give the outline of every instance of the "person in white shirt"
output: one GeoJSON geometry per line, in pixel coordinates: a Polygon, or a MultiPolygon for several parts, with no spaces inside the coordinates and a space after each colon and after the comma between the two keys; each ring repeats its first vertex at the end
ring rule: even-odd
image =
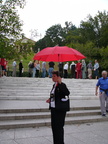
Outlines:
{"type": "Polygon", "coordinates": [[[75,78],[75,69],[76,65],[73,61],[70,65],[71,77],[74,78],[75,78]]]}
{"type": "Polygon", "coordinates": [[[52,79],[54,83],[53,87],[52,88],[50,94],[50,98],[45,102],[49,103],[49,107],[51,111],[51,125],[53,137],[53,143],[56,144],[64,144],[64,128],[65,122],[66,112],[70,110],[70,106],[68,102],[67,104],[67,99],[68,101],[69,100],[69,96],[70,92],[67,87],[65,83],[62,82],[62,79],[59,72],[57,71],[53,71],[52,74],[52,79]],[[67,108],[65,108],[64,104],[68,105],[67,106],[67,108]],[[68,96],[68,99],[67,98],[68,96]]]}
{"type": "Polygon", "coordinates": [[[95,78],[96,80],[99,76],[99,64],[97,60],[95,60],[94,68],[94,72],[95,78]]]}
{"type": "Polygon", "coordinates": [[[16,68],[17,64],[15,60],[14,61],[12,65],[13,67],[13,71],[12,76],[15,77],[16,77],[16,68]]]}
{"type": "Polygon", "coordinates": [[[36,77],[39,77],[40,67],[40,62],[38,60],[36,67],[36,77]]]}
{"type": "Polygon", "coordinates": [[[68,69],[69,65],[68,67],[68,61],[64,66],[63,70],[64,68],[64,78],[67,78],[68,76],[68,69]]]}
{"type": "Polygon", "coordinates": [[[46,62],[43,61],[42,64],[42,77],[45,78],[46,76],[46,62]]]}

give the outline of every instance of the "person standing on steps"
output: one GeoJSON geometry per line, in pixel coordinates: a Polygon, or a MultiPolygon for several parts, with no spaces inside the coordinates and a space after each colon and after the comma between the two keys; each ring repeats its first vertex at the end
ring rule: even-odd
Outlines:
{"type": "Polygon", "coordinates": [[[22,72],[23,68],[22,59],[19,64],[19,77],[22,77],[22,72]]]}
{"type": "Polygon", "coordinates": [[[42,63],[42,78],[45,78],[46,76],[46,62],[44,60],[42,63]]]}
{"type": "Polygon", "coordinates": [[[82,60],[82,68],[81,66],[82,74],[82,79],[86,79],[86,65],[85,60],[82,60]]]}
{"type": "Polygon", "coordinates": [[[48,73],[49,78],[52,78],[52,72],[54,69],[54,67],[55,63],[51,61],[52,62],[47,63],[49,64],[49,68],[48,73]]]}
{"type": "Polygon", "coordinates": [[[98,79],[99,75],[99,64],[97,60],[95,60],[94,69],[94,73],[95,79],[98,79]]]}
{"type": "Polygon", "coordinates": [[[63,70],[64,68],[64,78],[68,78],[68,71],[69,63],[68,62],[64,65],[63,70]]]}
{"type": "Polygon", "coordinates": [[[17,64],[15,60],[14,59],[12,66],[13,66],[13,70],[12,77],[16,77],[16,70],[17,64]]]}
{"type": "Polygon", "coordinates": [[[49,105],[51,112],[51,124],[53,136],[53,144],[64,144],[64,127],[63,129],[65,122],[66,111],[68,111],[70,110],[70,105],[66,102],[69,100],[69,96],[70,93],[66,85],[66,84],[63,83],[61,77],[60,78],[60,73],[57,71],[53,71],[52,74],[52,79],[54,83],[53,87],[50,93],[50,98],[45,102],[49,103],[49,105]],[[64,107],[64,102],[68,107],[68,109],[64,107]],[[66,99],[66,95],[68,98],[68,99],[66,99]]]}
{"type": "Polygon", "coordinates": [[[59,62],[58,67],[61,77],[63,77],[63,64],[64,66],[63,62],[59,62]]]}
{"type": "Polygon", "coordinates": [[[70,65],[71,77],[71,78],[75,78],[75,69],[76,65],[73,61],[70,65]]]}
{"type": "Polygon", "coordinates": [[[82,73],[81,69],[82,67],[82,63],[80,61],[80,59],[76,65],[76,78],[79,79],[77,78],[82,78],[82,73]]]}
{"type": "Polygon", "coordinates": [[[39,77],[41,68],[40,67],[40,62],[38,60],[36,67],[36,77],[39,77]]]}
{"type": "Polygon", "coordinates": [[[92,68],[93,70],[92,62],[90,60],[87,66],[88,78],[91,79],[92,79],[92,68]]]}
{"type": "Polygon", "coordinates": [[[108,112],[108,82],[107,71],[102,71],[102,77],[98,79],[98,81],[96,85],[96,89],[95,94],[97,97],[98,93],[98,87],[100,91],[99,92],[100,104],[101,108],[101,112],[102,116],[106,116],[106,112],[108,112]]]}
{"type": "Polygon", "coordinates": [[[32,64],[34,66],[32,68],[33,72],[32,77],[34,78],[36,75],[36,68],[37,64],[35,59],[32,64]]]}

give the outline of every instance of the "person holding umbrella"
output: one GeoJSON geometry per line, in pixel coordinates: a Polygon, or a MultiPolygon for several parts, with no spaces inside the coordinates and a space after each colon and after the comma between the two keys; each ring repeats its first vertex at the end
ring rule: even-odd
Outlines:
{"type": "Polygon", "coordinates": [[[53,71],[52,74],[52,79],[54,83],[53,87],[50,93],[50,98],[45,102],[49,103],[49,105],[51,112],[51,124],[53,136],[53,143],[56,144],[64,144],[64,127],[63,129],[65,122],[66,111],[67,111],[71,110],[70,109],[69,103],[67,103],[69,99],[69,95],[70,93],[66,85],[66,84],[63,83],[61,77],[60,78],[60,73],[57,71],[53,71]],[[64,107],[64,104],[63,107],[62,108],[62,103],[63,105],[65,102],[67,106],[68,108],[68,109],[64,107]],[[68,99],[66,97],[67,95],[68,99]]]}

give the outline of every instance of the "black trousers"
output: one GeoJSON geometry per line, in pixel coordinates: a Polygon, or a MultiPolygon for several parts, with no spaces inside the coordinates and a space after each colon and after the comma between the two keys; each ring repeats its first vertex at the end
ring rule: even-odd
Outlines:
{"type": "Polygon", "coordinates": [[[39,77],[39,70],[36,70],[36,77],[39,77]]]}
{"type": "Polygon", "coordinates": [[[22,77],[22,70],[23,69],[19,70],[19,77],[22,77]]]}
{"type": "Polygon", "coordinates": [[[67,78],[68,76],[68,71],[66,70],[64,70],[64,78],[67,78]]]}
{"type": "Polygon", "coordinates": [[[64,127],[65,121],[66,111],[58,111],[52,108],[51,109],[51,124],[53,136],[53,143],[56,144],[64,144],[64,127]]]}

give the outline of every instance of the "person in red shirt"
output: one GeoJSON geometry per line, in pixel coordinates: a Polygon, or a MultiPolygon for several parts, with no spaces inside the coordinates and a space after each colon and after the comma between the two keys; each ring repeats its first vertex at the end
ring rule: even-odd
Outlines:
{"type": "Polygon", "coordinates": [[[6,75],[6,70],[7,62],[5,58],[1,58],[1,62],[2,70],[2,76],[6,75]]]}
{"type": "Polygon", "coordinates": [[[79,79],[77,78],[82,78],[81,70],[82,66],[82,63],[80,63],[80,59],[76,65],[76,78],[79,79]]]}
{"type": "Polygon", "coordinates": [[[1,62],[2,70],[2,76],[4,76],[4,71],[5,73],[4,66],[4,58],[1,58],[1,62]]]}
{"type": "Polygon", "coordinates": [[[4,60],[4,73],[6,77],[7,75],[7,68],[8,60],[7,62],[5,58],[4,60]]]}

